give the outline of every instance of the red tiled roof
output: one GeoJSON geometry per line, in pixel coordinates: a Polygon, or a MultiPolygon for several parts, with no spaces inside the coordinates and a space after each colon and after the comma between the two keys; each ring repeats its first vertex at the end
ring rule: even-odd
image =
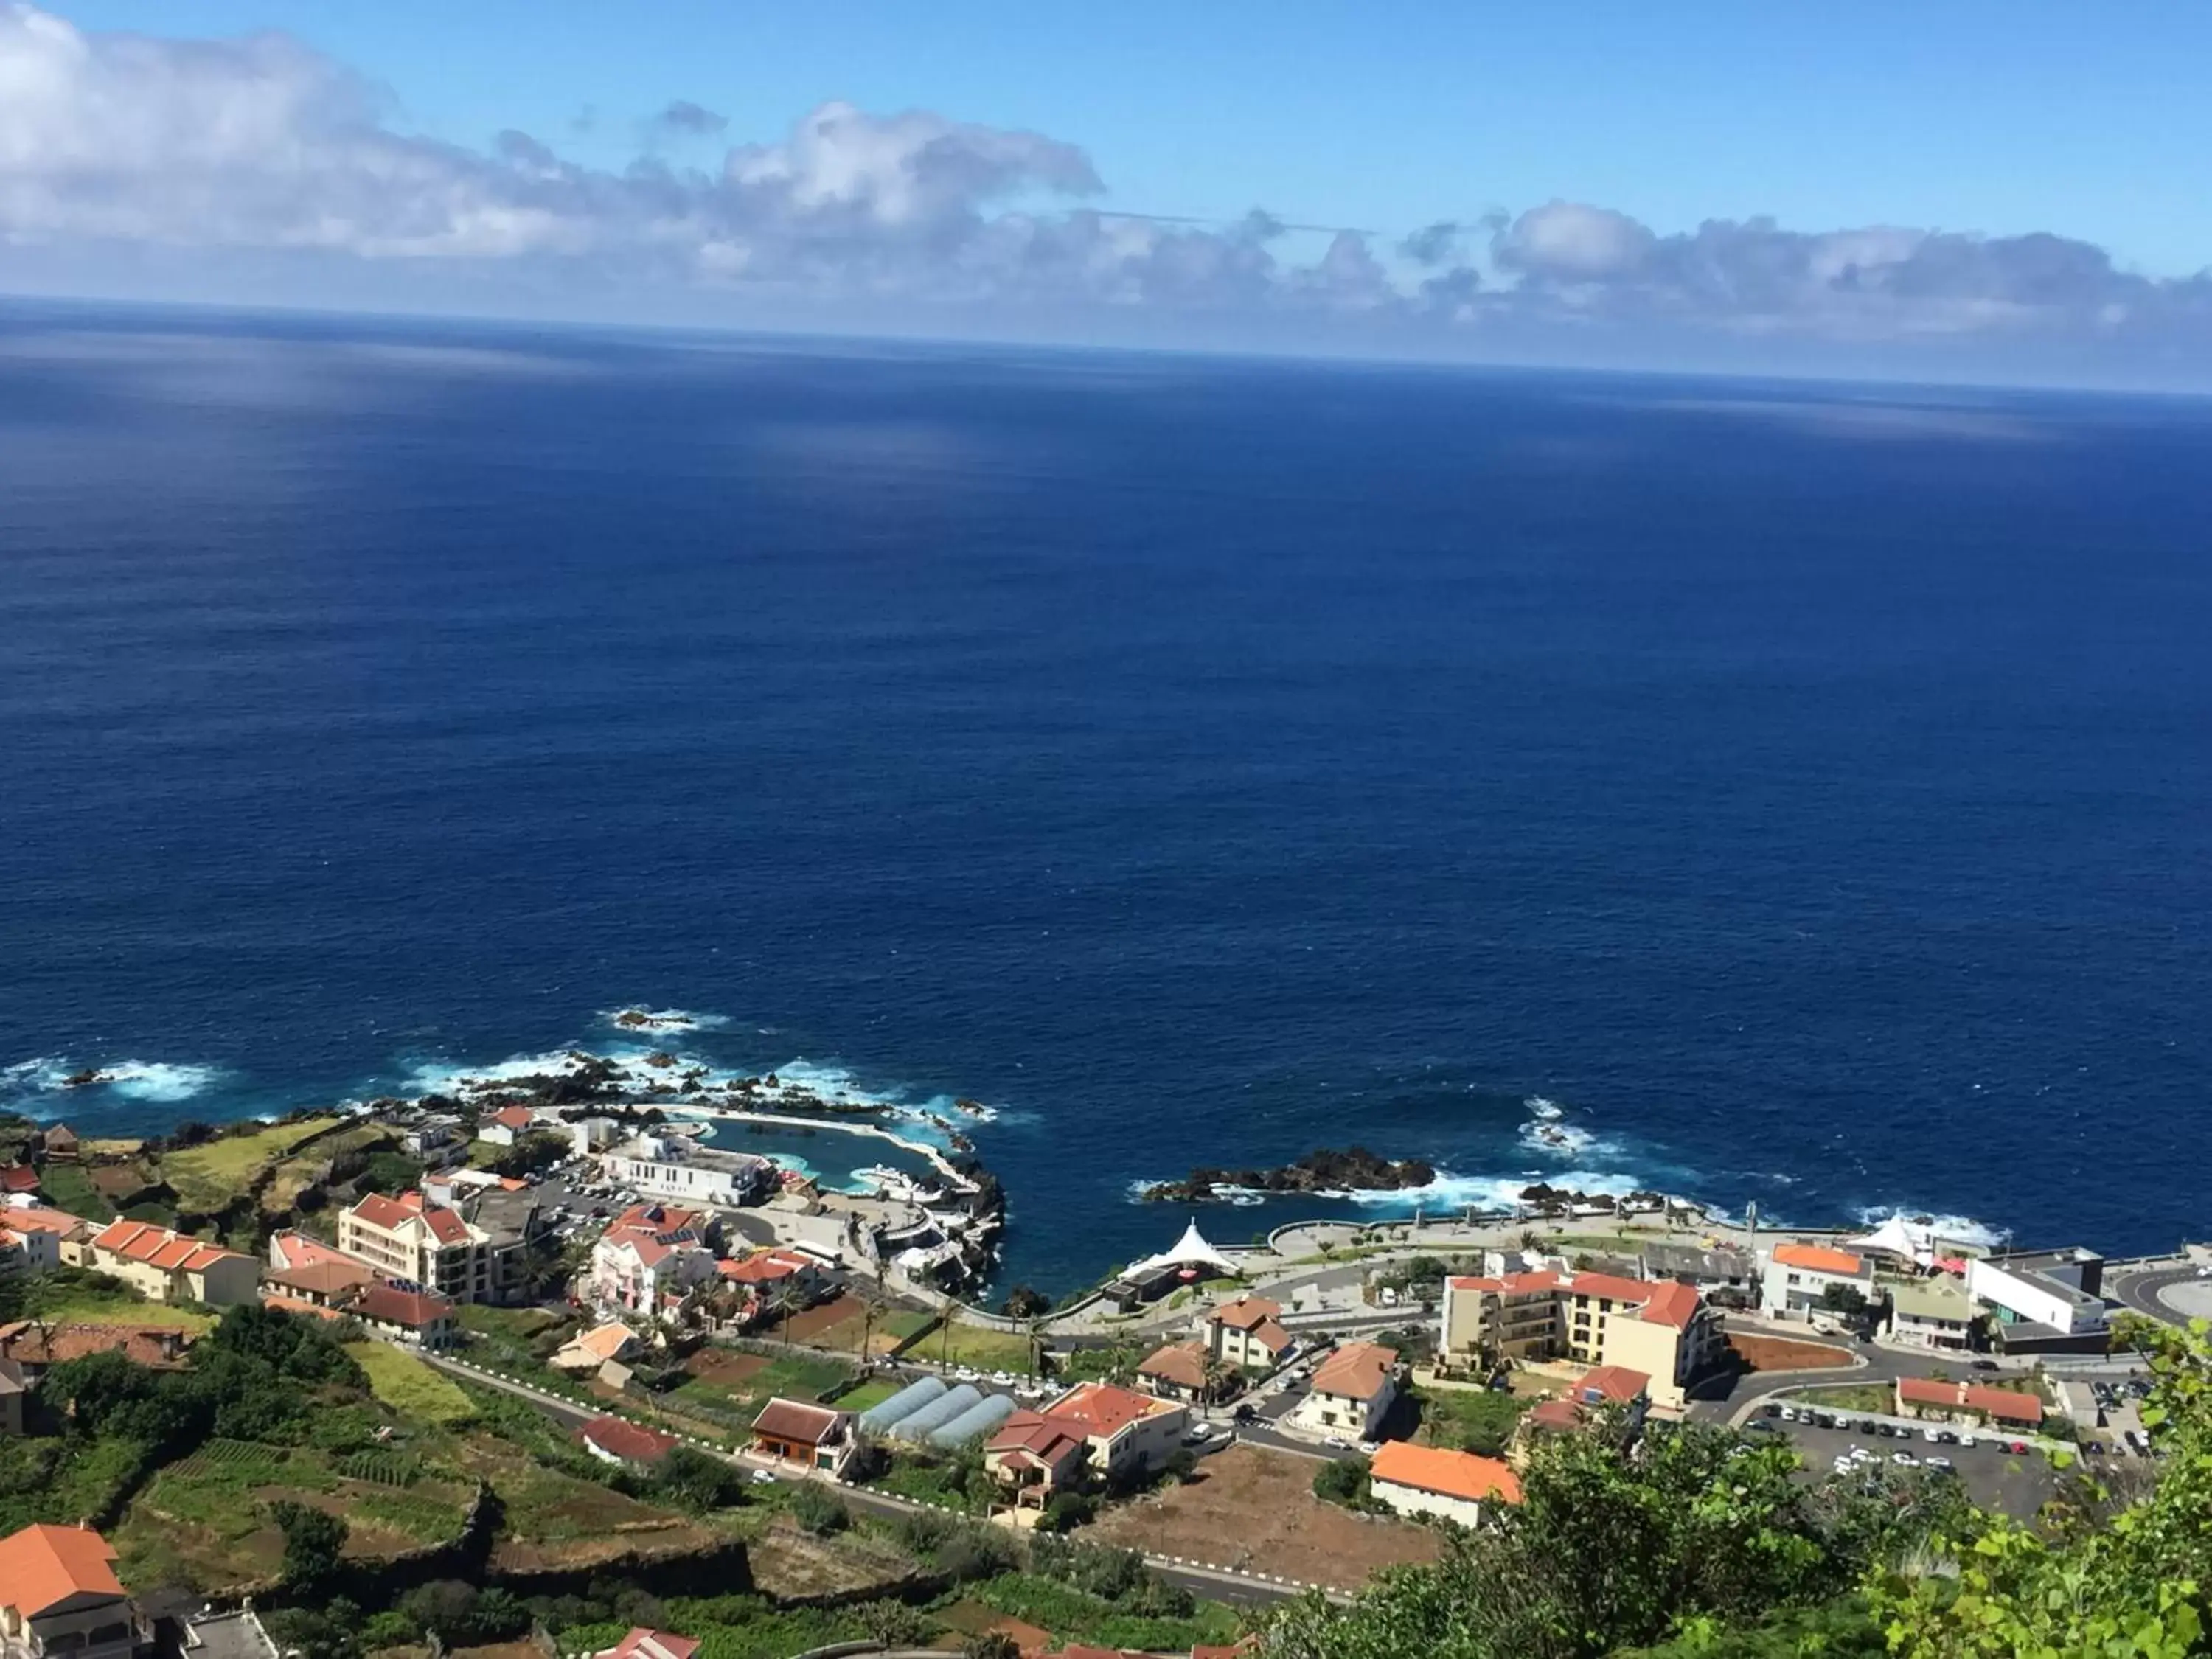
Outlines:
{"type": "Polygon", "coordinates": [[[519,1106],[507,1106],[490,1115],[489,1121],[511,1130],[520,1131],[529,1128],[536,1121],[535,1115],[528,1109],[519,1106]]]}
{"type": "Polygon", "coordinates": [[[18,1164],[0,1168],[0,1192],[23,1194],[34,1190],[40,1183],[38,1170],[28,1165],[18,1164]]]}
{"type": "Polygon", "coordinates": [[[1455,1498],[1480,1502],[1495,1498],[1510,1504],[1522,1500],[1519,1479],[1507,1465],[1498,1460],[1462,1452],[1393,1441],[1382,1444],[1370,1462],[1370,1475],[1375,1480],[1405,1486],[1455,1498]]]}
{"type": "Polygon", "coordinates": [[[94,1237],[94,1247],[166,1271],[199,1272],[228,1259],[246,1260],[237,1253],[150,1224],[118,1220],[94,1237]]]}
{"type": "Polygon", "coordinates": [[[2039,1425],[2045,1413],[2041,1401],[2034,1396],[2011,1390],[1924,1378],[1907,1377],[1898,1380],[1899,1398],[1904,1402],[1974,1411],[2026,1425],[2039,1425]]]}
{"type": "Polygon", "coordinates": [[[645,1202],[632,1206],[617,1216],[611,1224],[614,1228],[632,1227],[659,1234],[691,1231],[703,1235],[708,1219],[702,1212],[651,1202],[645,1202]]]}
{"type": "Polygon", "coordinates": [[[579,1432],[579,1437],[596,1446],[607,1454],[627,1462],[656,1463],[679,1443],[674,1437],[611,1416],[601,1416],[586,1424],[579,1432]]]}
{"type": "Polygon", "coordinates": [[[368,1287],[349,1305],[351,1310],[365,1320],[417,1330],[452,1316],[453,1304],[441,1296],[419,1291],[404,1291],[380,1280],[368,1287]]]}
{"type": "Polygon", "coordinates": [[[1163,1346],[1147,1358],[1138,1368],[1138,1375],[1194,1391],[1205,1388],[1206,1352],[1203,1345],[1194,1341],[1163,1346]]]}
{"type": "Polygon", "coordinates": [[[1390,1385],[1399,1357],[1395,1351],[1373,1344],[1352,1343],[1339,1348],[1316,1369],[1311,1385],[1313,1392],[1360,1401],[1371,1401],[1390,1385]]]}
{"type": "Polygon", "coordinates": [[[1644,1396],[1649,1390],[1649,1375],[1619,1364],[1606,1364],[1589,1370],[1573,1387],[1572,1392],[1577,1398],[1625,1405],[1644,1396]]]}
{"type": "Polygon", "coordinates": [[[66,1234],[87,1224],[82,1218],[45,1205],[21,1208],[10,1207],[0,1212],[9,1227],[19,1233],[66,1234]]]}
{"type": "Polygon", "coordinates": [[[813,1264],[808,1260],[771,1249],[738,1261],[721,1261],[717,1265],[717,1270],[723,1278],[738,1283],[763,1283],[777,1281],[802,1273],[813,1264]]]}
{"type": "Polygon", "coordinates": [[[1656,1285],[1639,1314],[1644,1322],[1667,1325],[1679,1330],[1686,1329],[1700,1307],[1699,1293],[1691,1285],[1677,1281],[1662,1281],[1656,1285]]]}
{"type": "Polygon", "coordinates": [[[1526,1413],[1522,1420],[1530,1426],[1547,1430],[1572,1430],[1580,1427],[1583,1420],[1581,1412],[1571,1401],[1562,1399],[1545,1401],[1533,1407],[1526,1413]]]}
{"type": "Polygon", "coordinates": [[[0,1327],[0,1356],[27,1364],[46,1365],[106,1352],[119,1352],[133,1363],[157,1368],[180,1365],[182,1351],[198,1338],[196,1333],[167,1326],[70,1322],[53,1324],[24,1319],[0,1327]]]}
{"type": "Polygon", "coordinates": [[[633,1627],[616,1647],[606,1651],[611,1659],[690,1659],[701,1644],[698,1640],[647,1627],[633,1627]]]}
{"type": "Polygon", "coordinates": [[[762,1409],[752,1425],[754,1434],[780,1440],[819,1446],[836,1437],[842,1414],[825,1407],[774,1396],[762,1409]]]}
{"type": "Polygon", "coordinates": [[[22,1618],[34,1618],[79,1597],[118,1600],[125,1595],[111,1566],[117,1553],[100,1534],[88,1529],[35,1523],[0,1540],[0,1604],[12,1607],[22,1618]]]}
{"type": "Polygon", "coordinates": [[[1790,1243],[1778,1245],[1771,1253],[1773,1260],[1784,1265],[1826,1273],[1856,1277],[1863,1273],[1865,1264],[1860,1256],[1848,1252],[1809,1243],[1790,1243]]]}
{"type": "Polygon", "coordinates": [[[1501,1277],[1455,1277],[1449,1283],[1453,1290],[1477,1291],[1504,1294],[1524,1294],[1558,1289],[1566,1282],[1558,1274],[1547,1270],[1512,1273],[1501,1277]]]}
{"type": "Polygon", "coordinates": [[[285,1271],[295,1271],[303,1267],[327,1263],[337,1263],[359,1267],[353,1258],[306,1234],[293,1230],[273,1235],[270,1241],[270,1259],[272,1265],[281,1253],[290,1265],[285,1271]]]}
{"type": "Polygon", "coordinates": [[[1047,1419],[1089,1437],[1110,1438],[1129,1425],[1164,1408],[1160,1401],[1133,1391],[1103,1382],[1081,1382],[1047,1407],[1042,1414],[1047,1419]]]}
{"type": "Polygon", "coordinates": [[[377,1194],[366,1194],[352,1208],[354,1216],[384,1231],[397,1231],[411,1219],[419,1218],[440,1243],[451,1245],[467,1242],[470,1234],[465,1221],[454,1211],[427,1201],[419,1191],[410,1191],[395,1199],[377,1194]]]}
{"type": "Polygon", "coordinates": [[[381,1230],[392,1231],[404,1224],[416,1211],[387,1194],[372,1193],[363,1195],[352,1207],[351,1213],[357,1218],[381,1230]]]}
{"type": "Polygon", "coordinates": [[[1005,1454],[1021,1453],[1030,1454],[1048,1463],[1057,1463],[1084,1443],[1082,1437],[1037,1412],[1018,1411],[1010,1416],[987,1443],[988,1452],[1005,1454]]]}
{"type": "Polygon", "coordinates": [[[1278,1318],[1283,1310],[1279,1304],[1249,1296],[1215,1309],[1212,1319],[1230,1328],[1243,1330],[1253,1330],[1265,1322],[1278,1318]]]}
{"type": "Polygon", "coordinates": [[[264,1275],[264,1282],[307,1294],[332,1297],[368,1285],[374,1277],[368,1267],[330,1252],[331,1259],[311,1261],[293,1267],[267,1269],[264,1275]]]}

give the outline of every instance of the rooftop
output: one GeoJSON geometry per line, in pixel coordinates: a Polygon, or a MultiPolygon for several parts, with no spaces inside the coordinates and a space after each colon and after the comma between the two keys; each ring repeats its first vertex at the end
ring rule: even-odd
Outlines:
{"type": "Polygon", "coordinates": [[[1164,1346],[1148,1357],[1138,1368],[1139,1376],[1194,1391],[1205,1389],[1207,1353],[1203,1344],[1194,1341],[1164,1346]]]}
{"type": "Polygon", "coordinates": [[[601,1416],[592,1420],[579,1431],[579,1437],[609,1455],[628,1462],[648,1464],[658,1462],[679,1443],[676,1437],[612,1416],[601,1416]]]}
{"type": "Polygon", "coordinates": [[[1853,1253],[1811,1243],[1790,1243],[1776,1245],[1771,1260],[1786,1267],[1846,1277],[1865,1277],[1870,1271],[1863,1257],[1853,1253]]]}
{"type": "Polygon", "coordinates": [[[757,1415],[752,1426],[755,1434],[776,1439],[818,1446],[836,1441],[844,1414],[824,1407],[776,1397],[770,1399],[757,1415]]]}
{"type": "Polygon", "coordinates": [[[1212,1320],[1230,1328],[1240,1330],[1251,1330],[1268,1321],[1279,1319],[1283,1310],[1280,1304],[1266,1299],[1246,1296],[1217,1308],[1210,1316],[1212,1320]]]}
{"type": "Polygon", "coordinates": [[[1085,1436],[1110,1438],[1132,1424],[1170,1407],[1164,1402],[1130,1390],[1103,1382],[1080,1382],[1048,1407],[1042,1415],[1056,1424],[1080,1430],[1085,1436]]]}
{"type": "Polygon", "coordinates": [[[1591,1402],[1628,1404],[1647,1395],[1650,1378],[1645,1373],[1621,1365],[1608,1364],[1597,1367],[1586,1373],[1572,1388],[1575,1397],[1591,1402]]]}
{"type": "Polygon", "coordinates": [[[88,1528],[34,1523],[0,1540],[0,1605],[9,1606],[27,1619],[58,1609],[76,1598],[100,1600],[123,1598],[125,1592],[112,1567],[116,1553],[102,1535],[88,1528]]]}
{"type": "Polygon", "coordinates": [[[1511,1504],[1522,1500],[1518,1476],[1502,1461],[1463,1452],[1393,1441],[1382,1444],[1370,1462],[1371,1479],[1466,1501],[1480,1502],[1495,1498],[1511,1504]]]}
{"type": "Polygon", "coordinates": [[[1966,1322],[1974,1318],[1977,1312],[1962,1281],[1952,1275],[1942,1275],[1930,1279],[1884,1280],[1881,1284],[1899,1313],[1924,1319],[1938,1319],[1966,1322]]]}
{"type": "Polygon", "coordinates": [[[1391,1386],[1399,1357],[1394,1350],[1374,1344],[1352,1342],[1339,1348],[1316,1368],[1310,1385],[1314,1393],[1369,1401],[1391,1386]]]}
{"type": "Polygon", "coordinates": [[[1960,1408],[2029,1426],[2039,1425],[2045,1413],[2040,1399],[2027,1394],[1991,1387],[1906,1376],[1898,1381],[1899,1399],[1905,1402],[1960,1408]]]}

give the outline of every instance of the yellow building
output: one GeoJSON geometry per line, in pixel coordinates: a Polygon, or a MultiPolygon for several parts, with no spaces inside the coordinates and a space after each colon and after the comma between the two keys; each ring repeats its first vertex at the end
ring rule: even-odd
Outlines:
{"type": "Polygon", "coordinates": [[[1447,1283],[1440,1364],[1446,1370],[1474,1373],[1504,1361],[1564,1358],[1589,1366],[1618,1366],[1647,1375],[1654,1403],[1674,1408],[1685,1403],[1685,1385],[1717,1359],[1723,1340],[1718,1321],[1693,1287],[1672,1280],[1639,1280],[1607,1274],[1535,1272],[1488,1278],[1455,1278],[1447,1283]]]}
{"type": "Polygon", "coordinates": [[[88,1245],[87,1266],[125,1281],[154,1300],[197,1303],[222,1307],[253,1302],[259,1297],[259,1268],[253,1258],[151,1224],[118,1220],[94,1236],[88,1245]]]}

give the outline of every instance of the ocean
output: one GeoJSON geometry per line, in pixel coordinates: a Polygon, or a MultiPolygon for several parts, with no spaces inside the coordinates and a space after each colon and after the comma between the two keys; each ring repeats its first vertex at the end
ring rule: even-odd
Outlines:
{"type": "MultiPolygon", "coordinates": [[[[1353,1143],[1440,1168],[1430,1208],[1507,1195],[1536,1178],[1615,1192],[1653,1185],[1807,1225],[1906,1211],[2027,1243],[2153,1249],[2212,1231],[2212,404],[2190,401],[12,307],[0,313],[0,1105],[116,1133],[428,1085],[458,1069],[623,1040],[606,1016],[631,1004],[708,1017],[670,1044],[718,1066],[805,1077],[923,1109],[969,1096],[994,1111],[973,1133],[1012,1204],[1004,1279],[1063,1291],[1172,1240],[1185,1214],[1133,1200],[1138,1183],[1353,1143]],[[96,1064],[115,1082],[64,1091],[63,1075],[96,1064]]],[[[1206,1211],[1201,1226],[1231,1243],[1305,1213],[1403,1212],[1310,1200],[1206,1211]]]]}

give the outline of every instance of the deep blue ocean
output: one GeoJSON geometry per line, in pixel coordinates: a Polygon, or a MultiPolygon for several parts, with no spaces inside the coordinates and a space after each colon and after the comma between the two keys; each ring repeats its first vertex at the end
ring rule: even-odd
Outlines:
{"type": "MultiPolygon", "coordinates": [[[[1006,1275],[1060,1289],[1170,1241],[1184,1216],[1131,1201],[1132,1182],[1358,1141],[1449,1172],[1431,1202],[1490,1196],[1534,1178],[1666,1187],[1808,1224],[1899,1206],[2119,1252],[2207,1232],[2212,1139],[2212,404],[2182,401],[52,310],[15,307],[0,329],[0,1103],[117,1133],[366,1094],[513,1057],[616,1041],[603,1015],[632,1003],[719,1017],[678,1046],[729,1067],[792,1067],[906,1103],[970,1095],[999,1109],[977,1140],[1013,1199],[1006,1275]],[[58,1076],[92,1063],[122,1068],[115,1085],[62,1093],[58,1076]],[[1535,1098],[1557,1103],[1564,1146],[1537,1140],[1535,1098]]],[[[1303,1212],[1279,1203],[1203,1218],[1231,1243],[1303,1212]]]]}

